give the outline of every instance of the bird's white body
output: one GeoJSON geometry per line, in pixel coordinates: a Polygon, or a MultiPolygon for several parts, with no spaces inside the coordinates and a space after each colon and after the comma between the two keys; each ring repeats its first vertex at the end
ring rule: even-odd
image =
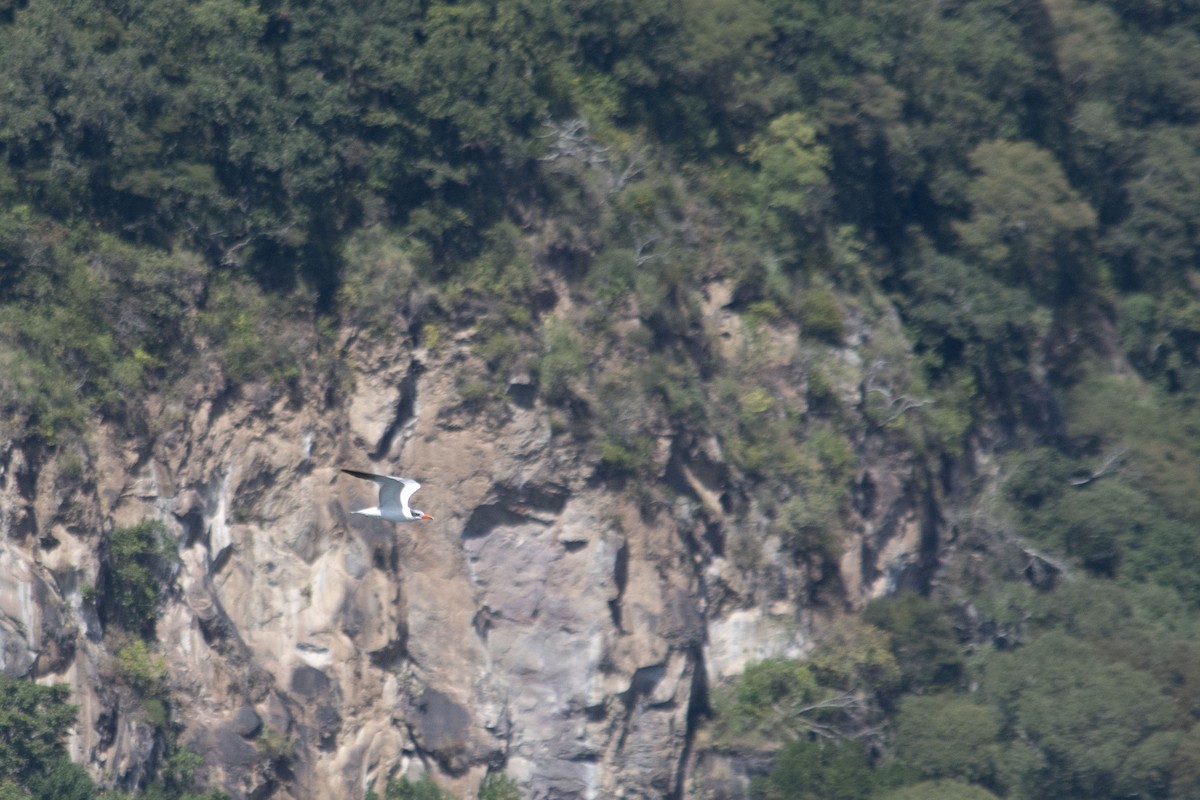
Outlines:
{"type": "Polygon", "coordinates": [[[352,513],[379,518],[394,522],[406,522],[434,519],[423,511],[410,508],[409,501],[413,494],[419,489],[421,484],[413,479],[380,475],[345,469],[341,471],[361,479],[373,481],[377,486],[379,494],[379,506],[352,511],[352,513]]]}

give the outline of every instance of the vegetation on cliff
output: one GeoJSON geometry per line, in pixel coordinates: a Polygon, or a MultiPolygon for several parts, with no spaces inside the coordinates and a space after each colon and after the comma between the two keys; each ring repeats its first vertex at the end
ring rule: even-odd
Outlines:
{"type": "MultiPolygon", "coordinates": [[[[946,504],[951,551],[929,596],[883,599],[807,665],[765,662],[714,696],[713,740],[730,748],[778,748],[774,769],[754,786],[760,797],[1189,797],[1199,792],[1200,602],[1200,350],[1200,11],[1193,4],[1115,0],[966,0],[937,4],[857,0],[588,0],[567,4],[503,0],[444,2],[281,0],[0,1],[0,403],[6,435],[35,436],[71,462],[80,436],[99,418],[149,438],[165,423],[147,397],[178,397],[214,370],[230,393],[252,383],[281,397],[309,385],[339,392],[338,329],[404,338],[430,350],[464,330],[481,366],[460,375],[461,402],[481,418],[510,402],[513,381],[536,384],[560,434],[588,443],[601,480],[644,484],[662,431],[718,441],[738,498],[729,552],[754,570],[761,537],[776,536],[815,574],[814,602],[837,605],[838,521],[851,499],[858,455],[870,447],[908,454],[946,504]],[[699,320],[718,285],[742,329],[733,355],[699,320]],[[575,312],[550,314],[564,287],[575,312]]],[[[109,537],[108,585],[95,588],[107,621],[126,630],[121,669],[167,731],[169,713],[144,637],[158,592],[146,579],[163,570],[150,528],[109,537]]],[[[0,792],[42,791],[22,774],[60,775],[62,718],[50,714],[37,763],[6,767],[0,792]]],[[[11,689],[0,712],[27,715],[30,702],[59,703],[11,689]]]]}

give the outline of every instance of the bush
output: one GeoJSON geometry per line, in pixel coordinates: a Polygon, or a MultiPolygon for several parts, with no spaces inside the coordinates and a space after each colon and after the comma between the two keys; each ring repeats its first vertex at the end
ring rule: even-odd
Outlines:
{"type": "Polygon", "coordinates": [[[162,656],[151,653],[145,641],[141,639],[134,639],[117,652],[117,664],[120,675],[136,692],[146,698],[155,697],[165,692],[166,670],[165,662],[162,656]]]}
{"type": "Polygon", "coordinates": [[[560,319],[550,319],[545,325],[543,335],[543,353],[539,366],[539,379],[544,396],[551,402],[559,402],[567,399],[572,395],[571,387],[574,382],[583,375],[586,365],[586,356],[582,341],[570,323],[560,319]]]}
{"type": "Polygon", "coordinates": [[[148,520],[136,526],[116,529],[108,538],[101,557],[101,577],[100,610],[102,622],[111,622],[132,633],[143,636],[153,635],[156,610],[158,603],[176,560],[175,554],[164,524],[157,520],[148,520]]]}
{"type": "Polygon", "coordinates": [[[961,696],[941,694],[926,696],[906,696],[901,703],[895,740],[898,756],[923,778],[959,778],[969,782],[987,782],[993,778],[1001,728],[1001,721],[995,709],[961,696]]]}
{"type": "Polygon", "coordinates": [[[835,623],[825,639],[820,642],[806,663],[820,684],[842,690],[856,690],[860,689],[889,693],[897,689],[900,682],[900,669],[892,652],[891,637],[885,632],[854,617],[843,617],[835,623]]]}
{"type": "Polygon", "coordinates": [[[199,330],[219,351],[224,372],[230,383],[239,384],[254,380],[265,380],[273,384],[299,379],[303,340],[292,332],[284,331],[280,321],[294,318],[294,312],[285,309],[296,306],[299,298],[265,294],[249,281],[224,280],[210,287],[207,303],[199,315],[199,330]]]}
{"type": "Polygon", "coordinates": [[[875,792],[878,778],[870,766],[865,748],[861,743],[854,741],[835,742],[823,740],[815,741],[802,740],[789,742],[777,754],[773,768],[767,776],[754,778],[751,783],[751,795],[754,800],[868,800],[875,792]]]}
{"type": "Polygon", "coordinates": [[[522,800],[519,789],[515,781],[503,773],[490,773],[485,779],[479,790],[479,800],[522,800]]]}
{"type": "Polygon", "coordinates": [[[879,800],[997,800],[997,796],[983,787],[954,780],[940,780],[936,781],[924,781],[881,795],[879,800]]]}
{"type": "Polygon", "coordinates": [[[901,671],[903,688],[910,691],[940,685],[950,685],[958,682],[963,674],[965,664],[961,648],[948,618],[935,603],[913,592],[904,592],[897,595],[876,600],[864,609],[863,620],[891,634],[893,653],[901,671]]]}
{"type": "Polygon", "coordinates": [[[12,679],[0,675],[0,781],[9,780],[22,785],[68,757],[64,741],[76,719],[77,708],[67,703],[70,688],[65,684],[42,686],[29,681],[12,679]]]}
{"type": "Polygon", "coordinates": [[[386,788],[384,800],[457,800],[454,795],[441,789],[430,775],[426,774],[416,781],[412,781],[406,776],[389,778],[386,788]]]}
{"type": "Polygon", "coordinates": [[[824,693],[806,666],[795,660],[772,658],[749,664],[743,673],[730,685],[718,689],[713,696],[716,739],[732,744],[790,737],[806,729],[808,720],[802,716],[824,693]]]}
{"type": "Polygon", "coordinates": [[[844,320],[836,297],[832,290],[825,287],[815,287],[804,291],[800,299],[800,314],[803,331],[812,337],[833,345],[840,345],[844,336],[844,320]]]}

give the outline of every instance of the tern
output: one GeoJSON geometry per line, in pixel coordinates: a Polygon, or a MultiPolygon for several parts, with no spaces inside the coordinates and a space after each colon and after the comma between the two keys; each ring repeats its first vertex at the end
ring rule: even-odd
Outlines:
{"type": "Polygon", "coordinates": [[[371,481],[377,485],[379,494],[379,506],[350,512],[395,522],[404,522],[434,519],[430,515],[420,510],[410,508],[409,501],[411,497],[421,486],[420,482],[408,478],[387,476],[346,469],[341,471],[358,478],[371,481]]]}

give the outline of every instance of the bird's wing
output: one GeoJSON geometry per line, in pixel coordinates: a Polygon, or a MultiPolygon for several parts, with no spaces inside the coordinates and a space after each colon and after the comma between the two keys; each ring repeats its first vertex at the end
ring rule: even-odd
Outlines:
{"type": "Polygon", "coordinates": [[[416,480],[405,478],[396,478],[395,480],[404,486],[400,492],[399,501],[406,515],[410,513],[409,505],[410,499],[415,492],[420,488],[421,484],[416,480]]]}
{"type": "Polygon", "coordinates": [[[380,508],[394,507],[403,509],[407,513],[409,508],[408,501],[411,496],[421,485],[416,481],[411,479],[393,477],[346,469],[340,470],[355,477],[374,482],[378,487],[380,508]]]}

